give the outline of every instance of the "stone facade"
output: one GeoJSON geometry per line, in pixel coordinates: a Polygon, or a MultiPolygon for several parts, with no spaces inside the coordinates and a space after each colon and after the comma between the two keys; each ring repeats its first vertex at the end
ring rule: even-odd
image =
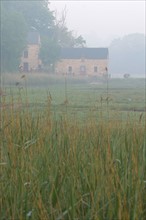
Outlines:
{"type": "MultiPolygon", "coordinates": [[[[55,65],[55,73],[65,75],[63,74],[72,75],[93,76],[102,76],[107,73],[108,61],[108,49],[106,48],[62,48],[60,52],[60,55],[59,60],[55,65]]],[[[32,31],[30,32],[29,32],[27,41],[28,41],[27,47],[23,52],[23,54],[21,58],[20,70],[26,72],[30,72],[37,71],[41,70],[42,63],[39,57],[40,45],[40,36],[38,32],[36,31],[32,31]]]]}
{"type": "Polygon", "coordinates": [[[77,75],[97,76],[103,76],[107,71],[108,61],[107,59],[103,60],[87,59],[61,59],[56,65],[56,66],[55,70],[57,74],[77,75]]]}
{"type": "Polygon", "coordinates": [[[108,49],[106,48],[62,48],[60,55],[60,59],[56,64],[55,68],[55,72],[58,74],[76,75],[89,76],[102,76],[106,74],[107,74],[108,66],[108,49]]]}
{"type": "Polygon", "coordinates": [[[28,36],[28,42],[27,47],[23,52],[21,59],[20,69],[25,72],[36,71],[38,71],[41,67],[41,60],[39,58],[40,42],[40,37],[38,33],[39,32],[34,31],[32,32],[30,32],[28,36]]]}

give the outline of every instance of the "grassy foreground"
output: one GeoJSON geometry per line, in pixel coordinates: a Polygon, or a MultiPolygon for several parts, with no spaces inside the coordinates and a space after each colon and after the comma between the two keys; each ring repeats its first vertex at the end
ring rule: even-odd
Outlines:
{"type": "Polygon", "coordinates": [[[92,118],[88,118],[86,122],[79,124],[76,119],[72,120],[65,113],[56,118],[51,113],[49,103],[48,107],[41,111],[35,111],[35,115],[26,108],[18,110],[12,107],[8,109],[4,108],[1,112],[1,129],[0,133],[1,145],[1,151],[0,170],[1,174],[0,191],[0,219],[31,219],[35,220],[39,219],[44,220],[51,219],[58,220],[67,219],[92,220],[99,219],[114,220],[112,219],[124,220],[133,219],[144,220],[146,215],[146,155],[145,134],[146,130],[143,115],[136,121],[128,119],[122,122],[116,120],[111,122],[103,120],[97,121],[92,118]]]}

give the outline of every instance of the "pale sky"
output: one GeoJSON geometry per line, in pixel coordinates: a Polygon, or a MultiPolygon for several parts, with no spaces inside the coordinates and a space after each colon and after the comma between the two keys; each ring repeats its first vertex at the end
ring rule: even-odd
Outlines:
{"type": "Polygon", "coordinates": [[[70,1],[61,1],[51,0],[49,7],[52,10],[56,10],[60,14],[62,10],[66,7],[67,15],[66,20],[66,24],[69,30],[73,30],[77,35],[82,35],[85,39],[87,43],[87,46],[100,47],[109,46],[110,42],[114,39],[118,37],[122,37],[125,35],[133,33],[141,33],[145,34],[145,18],[146,4],[146,0],[116,0],[110,1],[112,0],[105,0],[99,1],[101,0],[89,1],[76,1],[78,0],[70,1]]]}

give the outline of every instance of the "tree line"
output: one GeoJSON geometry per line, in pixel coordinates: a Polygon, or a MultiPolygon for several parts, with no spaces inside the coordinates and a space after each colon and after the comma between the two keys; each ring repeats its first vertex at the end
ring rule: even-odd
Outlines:
{"type": "Polygon", "coordinates": [[[109,72],[114,76],[121,76],[125,74],[128,74],[133,77],[136,76],[143,76],[146,74],[145,63],[145,56],[146,46],[145,41],[146,43],[146,37],[144,34],[138,33],[134,33],[132,34],[126,35],[121,38],[114,39],[111,44],[109,48],[109,72]]]}
{"type": "Polygon", "coordinates": [[[40,57],[44,65],[49,65],[54,63],[58,60],[60,48],[63,47],[80,47],[85,45],[85,41],[82,36],[75,36],[73,32],[68,29],[65,23],[66,15],[65,8],[62,14],[61,18],[57,19],[55,12],[50,10],[49,5],[50,4],[48,0],[30,1],[23,1],[20,0],[16,1],[1,1],[1,39],[0,43],[1,51],[1,72],[9,71],[7,72],[17,71],[20,63],[20,59],[23,51],[27,45],[27,37],[28,33],[32,28],[38,31],[40,35],[41,41],[40,57]]]}

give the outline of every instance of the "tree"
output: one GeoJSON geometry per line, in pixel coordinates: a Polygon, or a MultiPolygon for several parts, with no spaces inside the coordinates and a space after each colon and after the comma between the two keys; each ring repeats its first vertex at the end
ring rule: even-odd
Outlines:
{"type": "Polygon", "coordinates": [[[0,44],[1,48],[1,71],[13,71],[17,70],[20,63],[20,60],[23,49],[27,46],[27,37],[28,31],[34,28],[39,31],[40,35],[44,40],[44,36],[48,36],[48,38],[52,35],[53,31],[51,30],[54,25],[54,20],[53,13],[49,11],[48,5],[48,1],[44,0],[38,1],[22,1],[18,0],[20,1],[2,1],[1,4],[1,40],[0,44]]]}
{"type": "Polygon", "coordinates": [[[28,26],[28,28],[35,28],[41,34],[50,34],[50,30],[54,25],[54,19],[53,12],[50,11],[48,6],[49,2],[47,0],[29,1],[24,1],[19,0],[15,1],[6,1],[2,2],[2,6],[6,9],[7,12],[12,11],[18,12],[22,14],[28,26]]]}
{"type": "Polygon", "coordinates": [[[82,36],[81,35],[76,38],[75,39],[75,44],[74,42],[75,47],[84,47],[86,44],[86,42],[82,36]]]}
{"type": "Polygon", "coordinates": [[[13,71],[17,70],[20,62],[20,58],[22,53],[22,51],[26,45],[27,27],[26,23],[23,17],[20,13],[16,12],[12,12],[14,11],[7,13],[7,11],[3,8],[2,7],[1,14],[1,39],[0,43],[1,51],[1,71],[13,71]]]}
{"type": "Polygon", "coordinates": [[[52,28],[52,34],[43,36],[42,37],[41,42],[42,40],[40,52],[40,57],[44,65],[50,67],[50,65],[54,66],[55,62],[59,59],[60,49],[63,47],[83,47],[86,42],[85,41],[82,36],[76,37],[74,36],[73,31],[69,31],[67,27],[66,26],[66,8],[64,8],[61,14],[61,16],[59,19],[56,11],[54,14],[55,18],[54,22],[54,26],[52,28]]]}
{"type": "Polygon", "coordinates": [[[56,37],[56,41],[57,41],[60,47],[81,47],[85,46],[86,42],[81,35],[79,36],[75,36],[74,31],[69,31],[66,25],[66,21],[67,13],[66,6],[62,11],[61,16],[58,18],[57,12],[55,12],[55,27],[54,32],[55,36],[53,37],[56,37]]]}
{"type": "Polygon", "coordinates": [[[44,66],[48,67],[48,69],[52,68],[57,60],[59,59],[60,49],[60,48],[57,43],[53,38],[44,37],[41,44],[40,55],[40,57],[44,65],[44,66]]]}
{"type": "Polygon", "coordinates": [[[11,71],[17,69],[22,52],[26,44],[26,36],[29,30],[33,28],[37,30],[40,34],[41,40],[41,44],[40,57],[42,60],[44,65],[48,65],[53,64],[59,59],[59,55],[60,47],[76,47],[84,46],[85,42],[82,36],[74,37],[73,31],[69,31],[65,24],[66,18],[66,12],[67,11],[63,10],[61,19],[57,20],[54,12],[50,11],[49,4],[48,0],[24,1],[19,0],[15,1],[1,1],[2,11],[2,16],[1,20],[2,26],[1,31],[2,39],[1,44],[1,48],[2,56],[1,61],[3,64],[3,70],[11,71]]]}
{"type": "Polygon", "coordinates": [[[121,74],[122,76],[126,73],[131,75],[132,76],[140,74],[143,75],[145,74],[145,53],[146,47],[145,42],[146,38],[145,35],[136,33],[135,34],[131,34],[127,35],[120,39],[115,39],[111,44],[109,50],[109,64],[110,72],[113,74],[121,74]]]}

